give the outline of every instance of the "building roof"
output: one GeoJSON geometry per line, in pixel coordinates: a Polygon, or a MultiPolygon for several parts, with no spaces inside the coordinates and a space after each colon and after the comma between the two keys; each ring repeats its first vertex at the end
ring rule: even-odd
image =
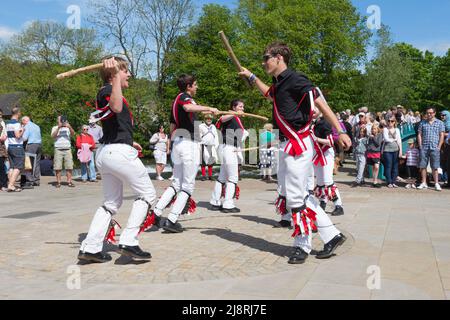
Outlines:
{"type": "Polygon", "coordinates": [[[14,92],[16,93],[12,93],[4,94],[0,95],[0,109],[2,112],[4,116],[11,116],[11,112],[12,108],[16,106],[20,106],[20,100],[25,94],[21,92],[14,92]]]}

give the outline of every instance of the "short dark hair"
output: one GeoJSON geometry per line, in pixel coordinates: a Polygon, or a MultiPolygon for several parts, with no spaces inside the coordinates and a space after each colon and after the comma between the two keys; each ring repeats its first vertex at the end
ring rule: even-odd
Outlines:
{"type": "Polygon", "coordinates": [[[436,112],[436,108],[432,106],[428,106],[430,107],[426,107],[425,111],[427,111],[431,109],[432,109],[435,114],[436,112]]]}
{"type": "Polygon", "coordinates": [[[192,86],[196,81],[196,77],[192,75],[183,74],[179,76],[177,80],[177,85],[180,91],[184,92],[187,90],[188,86],[192,86]]]}
{"type": "Polygon", "coordinates": [[[292,57],[292,51],[288,46],[288,45],[284,43],[279,41],[275,41],[266,47],[265,50],[264,54],[268,53],[273,56],[279,55],[283,56],[286,65],[289,65],[290,62],[292,57]]]}
{"type": "MultiPolygon", "coordinates": [[[[104,83],[108,83],[111,79],[112,75],[111,72],[109,72],[103,69],[103,68],[101,69],[100,70],[100,76],[102,79],[104,83]]],[[[120,71],[121,70],[127,70],[128,68],[128,62],[123,58],[119,57],[115,57],[114,58],[114,59],[118,62],[120,71]]],[[[104,59],[109,59],[113,57],[108,57],[104,59]]]]}
{"type": "Polygon", "coordinates": [[[242,103],[244,102],[240,99],[235,99],[231,101],[230,106],[232,109],[236,107],[238,104],[242,102],[242,103]]]}

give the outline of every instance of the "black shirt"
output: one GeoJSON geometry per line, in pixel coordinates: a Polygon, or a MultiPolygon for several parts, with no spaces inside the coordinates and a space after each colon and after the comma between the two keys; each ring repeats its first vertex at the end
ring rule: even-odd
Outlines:
{"type": "MultiPolygon", "coordinates": [[[[286,69],[277,78],[273,78],[273,84],[275,91],[276,104],[281,117],[288,122],[291,127],[298,131],[307,124],[310,119],[311,104],[308,93],[315,88],[311,81],[304,74],[298,73],[290,69],[286,69]]],[[[273,114],[273,119],[274,128],[279,129],[275,119],[275,114],[273,114]]],[[[314,99],[318,98],[318,93],[314,89],[314,99]]],[[[280,130],[280,137],[284,136],[280,130]]],[[[272,92],[271,95],[273,97],[272,92]]]]}
{"type": "Polygon", "coordinates": [[[327,121],[324,119],[322,118],[315,124],[314,128],[314,132],[315,136],[322,139],[326,139],[331,133],[332,135],[332,128],[331,124],[327,121]]]}
{"type": "Polygon", "coordinates": [[[195,122],[197,119],[196,113],[186,111],[183,106],[189,104],[196,104],[192,97],[187,93],[183,93],[178,95],[172,109],[171,114],[170,122],[176,125],[176,129],[183,129],[190,133],[191,139],[194,139],[195,127],[195,122]]]}
{"type": "Polygon", "coordinates": [[[222,137],[223,144],[231,145],[237,147],[240,143],[242,139],[244,131],[244,128],[239,118],[235,116],[228,121],[224,122],[220,121],[219,124],[219,128],[221,129],[222,137]]]}
{"type": "Polygon", "coordinates": [[[129,109],[129,107],[125,99],[123,97],[123,107],[121,113],[114,113],[109,107],[109,103],[112,92],[112,84],[107,84],[101,88],[97,96],[97,109],[102,111],[101,115],[102,119],[103,135],[99,142],[103,144],[127,144],[131,146],[133,145],[133,122],[132,115],[129,109]]]}

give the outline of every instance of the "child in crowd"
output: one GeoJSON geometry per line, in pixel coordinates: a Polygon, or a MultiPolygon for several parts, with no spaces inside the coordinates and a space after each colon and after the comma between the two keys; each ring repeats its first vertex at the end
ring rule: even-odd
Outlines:
{"type": "Polygon", "coordinates": [[[366,163],[366,153],[368,141],[367,130],[365,126],[364,126],[359,129],[355,138],[355,142],[354,151],[356,160],[357,174],[356,181],[351,186],[354,187],[360,186],[365,183],[364,178],[364,174],[366,163]]]}
{"type": "MultiPolygon", "coordinates": [[[[418,168],[419,162],[420,152],[415,143],[413,139],[410,139],[407,141],[409,149],[406,153],[406,163],[407,169],[408,179],[415,179],[417,182],[418,176],[418,168]]],[[[414,189],[416,188],[416,184],[414,183],[413,183],[405,185],[407,189],[413,188],[414,189]]]]}
{"type": "Polygon", "coordinates": [[[378,124],[374,124],[371,129],[368,139],[367,151],[366,155],[367,161],[367,165],[373,165],[373,187],[377,188],[381,188],[381,184],[378,183],[378,175],[380,166],[381,152],[381,148],[383,140],[383,135],[381,134],[381,130],[378,124]]]}

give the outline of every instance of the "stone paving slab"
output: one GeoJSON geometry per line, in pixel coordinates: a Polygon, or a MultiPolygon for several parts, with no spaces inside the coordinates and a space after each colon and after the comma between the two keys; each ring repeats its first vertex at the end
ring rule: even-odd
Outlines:
{"type": "MultiPolygon", "coordinates": [[[[207,206],[214,183],[197,181],[194,197],[198,204],[197,213],[180,220],[186,231],[180,234],[170,234],[152,229],[140,236],[141,247],[152,252],[151,262],[140,262],[120,257],[114,245],[108,245],[104,248],[113,255],[113,261],[105,264],[80,265],[76,259],[80,242],[85,236],[94,213],[102,199],[101,183],[77,184],[76,188],[54,188],[52,178],[44,178],[41,187],[14,194],[0,193],[0,299],[205,299],[210,300],[239,299],[258,300],[293,299],[448,299],[450,288],[450,193],[447,189],[441,192],[398,189],[349,188],[352,176],[347,171],[336,176],[344,201],[346,215],[331,219],[348,239],[331,260],[317,260],[311,255],[303,265],[288,265],[287,260],[292,248],[292,231],[274,227],[279,218],[274,212],[273,202],[276,196],[276,184],[250,179],[240,181],[241,195],[238,205],[242,211],[238,214],[225,214],[207,211],[207,206]],[[369,289],[367,285],[374,265],[380,269],[380,289],[369,289]],[[80,289],[76,286],[79,273],[80,289]]],[[[125,201],[116,219],[122,226],[126,223],[134,196],[125,188],[125,201]]],[[[167,181],[153,182],[159,195],[171,184],[167,181]]],[[[323,245],[317,235],[313,239],[314,248],[320,249],[323,245]]],[[[327,211],[334,209],[329,204],[327,211]]]]}

